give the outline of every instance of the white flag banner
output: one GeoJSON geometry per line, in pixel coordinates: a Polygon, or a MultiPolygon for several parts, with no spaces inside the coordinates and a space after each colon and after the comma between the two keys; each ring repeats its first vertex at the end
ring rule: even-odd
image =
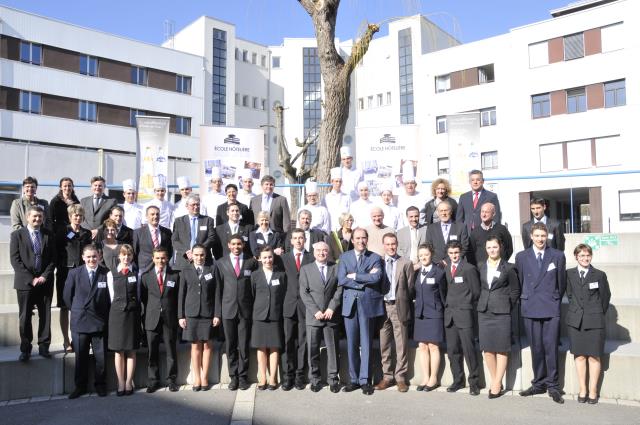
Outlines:
{"type": "Polygon", "coordinates": [[[170,123],[170,117],[157,117],[136,115],[137,144],[136,167],[138,173],[137,177],[138,183],[138,202],[143,203],[153,198],[154,178],[160,179],[166,186],[168,174],[168,138],[170,123]]]}

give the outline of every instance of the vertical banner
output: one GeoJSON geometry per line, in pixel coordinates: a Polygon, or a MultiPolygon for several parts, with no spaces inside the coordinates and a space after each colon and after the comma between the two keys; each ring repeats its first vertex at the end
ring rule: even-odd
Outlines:
{"type": "Polygon", "coordinates": [[[412,167],[417,181],[422,180],[417,152],[418,126],[392,126],[390,127],[362,127],[356,128],[356,157],[359,167],[363,172],[364,180],[369,185],[370,196],[380,196],[382,189],[385,185],[391,184],[396,194],[403,184],[402,175],[404,167],[412,167]]]}
{"type": "Polygon", "coordinates": [[[138,202],[144,202],[153,198],[153,187],[154,178],[157,178],[167,184],[168,171],[168,138],[170,122],[170,118],[166,117],[157,117],[136,115],[137,147],[136,163],[138,186],[138,202]]]}
{"type": "Polygon", "coordinates": [[[456,197],[469,190],[468,173],[474,169],[481,169],[481,160],[479,148],[480,136],[480,118],[478,113],[447,115],[447,128],[449,147],[450,182],[452,187],[452,195],[456,197]]]}
{"type": "Polygon", "coordinates": [[[209,190],[209,182],[214,172],[219,171],[223,181],[223,187],[232,182],[242,189],[242,170],[249,169],[253,178],[259,181],[263,174],[264,156],[264,131],[260,129],[251,129],[232,127],[210,126],[202,126],[200,133],[200,157],[201,163],[199,177],[200,193],[205,195],[209,190]]]}

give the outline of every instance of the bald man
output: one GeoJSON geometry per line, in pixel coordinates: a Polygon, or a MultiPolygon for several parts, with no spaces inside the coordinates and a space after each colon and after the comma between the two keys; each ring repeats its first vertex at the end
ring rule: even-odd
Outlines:
{"type": "Polygon", "coordinates": [[[383,241],[383,236],[388,233],[396,234],[394,229],[384,224],[384,213],[381,207],[375,206],[370,211],[371,225],[365,227],[369,236],[368,245],[368,249],[381,256],[385,256],[385,251],[383,241]]]}
{"type": "Polygon", "coordinates": [[[513,249],[512,236],[505,226],[495,221],[496,209],[494,203],[486,203],[482,205],[480,213],[481,220],[481,224],[472,231],[470,235],[470,246],[468,258],[469,262],[477,266],[487,261],[487,255],[485,247],[486,241],[492,236],[497,236],[501,242],[501,258],[507,262],[513,253],[513,249]]]}

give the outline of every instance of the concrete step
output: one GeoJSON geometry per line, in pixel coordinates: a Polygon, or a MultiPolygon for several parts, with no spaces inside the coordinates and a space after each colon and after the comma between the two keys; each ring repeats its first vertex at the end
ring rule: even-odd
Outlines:
{"type": "MultiPolygon", "coordinates": [[[[6,304],[0,305],[0,347],[5,346],[20,345],[18,308],[17,303],[13,304],[6,304]]],[[[51,345],[62,347],[63,339],[59,324],[60,310],[54,306],[51,310],[51,345]]],[[[34,339],[34,345],[37,349],[37,338],[38,316],[37,309],[32,317],[32,324],[34,339]]]]}
{"type": "Polygon", "coordinates": [[[16,292],[13,286],[13,278],[14,276],[13,271],[0,271],[0,304],[9,304],[16,303],[16,292]]]}

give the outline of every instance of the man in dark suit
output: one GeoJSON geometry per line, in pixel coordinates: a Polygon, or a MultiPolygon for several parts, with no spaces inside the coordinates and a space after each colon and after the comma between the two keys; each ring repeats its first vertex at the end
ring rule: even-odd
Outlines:
{"type": "MultiPolygon", "coordinates": [[[[121,206],[117,205],[112,207],[108,218],[115,222],[117,226],[116,241],[120,244],[127,244],[131,245],[133,242],[133,230],[124,224],[124,210],[121,206]]],[[[102,224],[98,227],[98,231],[95,238],[96,245],[101,246],[99,245],[104,238],[104,224],[102,224]]]]}
{"type": "Polygon", "coordinates": [[[339,332],[340,316],[337,310],[341,306],[343,288],[337,283],[337,267],[334,263],[328,262],[329,246],[326,242],[317,242],[313,247],[315,261],[302,266],[300,270],[299,291],[300,296],[306,308],[305,317],[311,381],[311,391],[316,392],[321,389],[320,354],[320,344],[323,337],[327,352],[327,377],[331,392],[336,393],[340,391],[339,374],[339,332]]]}
{"type": "Polygon", "coordinates": [[[281,257],[287,279],[287,285],[283,308],[285,347],[283,359],[283,378],[282,389],[288,392],[293,386],[302,391],[305,387],[305,367],[307,352],[306,339],[305,306],[299,295],[299,279],[300,268],[304,265],[313,262],[313,256],[304,248],[305,242],[305,233],[300,227],[291,231],[290,245],[292,249],[281,257]]]}
{"type": "Polygon", "coordinates": [[[415,271],[420,268],[420,263],[418,257],[418,246],[425,243],[427,239],[427,226],[420,226],[419,222],[420,212],[418,208],[414,206],[407,207],[406,216],[406,220],[409,224],[406,226],[399,229],[397,233],[398,249],[398,255],[408,259],[413,263],[415,271]]]}
{"type": "Polygon", "coordinates": [[[382,365],[383,377],[374,388],[378,390],[384,390],[396,383],[398,391],[407,392],[409,387],[406,378],[408,367],[408,338],[414,287],[414,266],[408,259],[400,257],[397,253],[398,244],[396,234],[388,233],[383,236],[383,243],[385,254],[385,276],[389,290],[384,296],[385,312],[379,335],[382,365]],[[392,363],[392,343],[395,344],[396,357],[394,370],[392,363]]]}
{"type": "Polygon", "coordinates": [[[98,249],[94,244],[84,246],[82,256],[84,265],[72,269],[67,277],[64,288],[64,297],[65,303],[70,309],[70,323],[75,359],[75,370],[74,374],[75,390],[69,395],[69,399],[76,399],[87,392],[90,346],[95,359],[94,386],[97,394],[101,397],[107,396],[106,383],[106,336],[110,306],[110,297],[107,285],[107,275],[110,270],[98,264],[99,258],[98,249]]]}
{"type": "MultiPolygon", "coordinates": [[[[298,218],[297,223],[299,229],[303,230],[305,238],[303,249],[304,249],[310,253],[314,244],[321,241],[326,242],[327,240],[327,234],[318,229],[311,229],[312,215],[310,211],[304,209],[298,210],[298,218]]],[[[287,239],[285,242],[285,250],[288,251],[292,250],[291,240],[287,239]]]]}
{"type": "Polygon", "coordinates": [[[478,273],[476,267],[462,259],[462,247],[460,241],[450,241],[447,245],[448,262],[445,268],[447,283],[447,294],[445,303],[444,322],[448,356],[454,383],[447,388],[447,392],[455,392],[465,387],[465,377],[463,365],[463,357],[469,372],[468,380],[470,387],[470,394],[476,396],[480,394],[479,380],[479,365],[476,350],[474,344],[474,328],[476,313],[474,306],[478,299],[481,289],[478,273]]]}
{"type": "Polygon", "coordinates": [[[385,282],[383,273],[384,263],[380,256],[367,249],[368,235],[364,228],[356,228],[351,235],[354,249],[346,252],[340,256],[338,270],[338,284],[343,287],[343,297],[342,314],[344,318],[347,340],[350,382],[342,389],[346,392],[351,392],[361,387],[364,395],[373,395],[374,389],[370,381],[370,354],[373,335],[374,319],[384,315],[383,295],[389,289],[383,287],[385,282]]]}
{"type": "Polygon", "coordinates": [[[141,274],[153,267],[153,250],[158,247],[164,247],[171,258],[173,252],[171,238],[172,234],[170,230],[159,225],[160,217],[160,210],[155,206],[149,206],[146,211],[146,217],[147,223],[134,231],[133,240],[133,247],[135,256],[135,260],[141,274]]]}
{"type": "Polygon", "coordinates": [[[478,170],[472,170],[469,174],[469,182],[472,190],[464,193],[460,197],[455,219],[457,222],[464,223],[469,233],[475,228],[479,226],[481,222],[480,215],[480,209],[483,204],[489,202],[494,203],[496,211],[495,218],[496,223],[501,223],[501,210],[497,195],[483,188],[484,180],[482,171],[478,170]]]}
{"type": "Polygon", "coordinates": [[[167,377],[168,387],[171,392],[179,391],[179,386],[176,382],[178,370],[176,347],[178,320],[178,299],[180,283],[180,277],[178,272],[171,269],[168,265],[170,256],[166,248],[160,246],[153,249],[153,266],[141,276],[141,298],[145,308],[145,326],[148,348],[148,381],[147,392],[152,393],[160,389],[159,352],[160,337],[163,341],[166,353],[167,377]]]}
{"type": "Polygon", "coordinates": [[[241,235],[237,234],[229,238],[228,246],[229,254],[217,260],[214,274],[216,279],[215,316],[222,319],[230,380],[229,389],[233,391],[239,389],[246,390],[251,386],[248,379],[249,363],[249,348],[253,300],[251,286],[251,273],[258,268],[258,263],[251,257],[244,254],[244,242],[241,235]]]}
{"type": "Polygon", "coordinates": [[[558,380],[558,350],[560,331],[560,311],[561,301],[566,288],[566,260],[563,252],[547,246],[548,234],[546,226],[542,223],[536,223],[532,225],[530,234],[533,245],[529,248],[517,254],[515,264],[522,284],[521,301],[521,314],[524,320],[524,325],[531,351],[534,376],[531,387],[520,392],[520,396],[530,396],[548,391],[549,396],[557,403],[563,403],[564,401],[560,392],[558,380]]]}
{"type": "Polygon", "coordinates": [[[182,270],[188,267],[192,262],[192,254],[191,250],[194,245],[199,244],[204,246],[206,254],[205,264],[209,266],[213,264],[212,250],[216,242],[216,236],[213,219],[209,217],[200,214],[200,197],[196,194],[189,194],[186,200],[186,206],[188,214],[178,218],[175,220],[171,238],[172,246],[176,254],[175,263],[176,270],[182,270]]]}
{"type": "Polygon", "coordinates": [[[239,204],[231,204],[227,206],[227,213],[228,221],[223,224],[216,226],[215,230],[216,234],[216,239],[213,251],[216,259],[219,259],[226,255],[229,255],[228,243],[232,236],[237,234],[240,235],[244,243],[245,252],[249,257],[251,254],[249,247],[249,233],[252,231],[251,226],[245,226],[240,223],[240,216],[241,216],[239,204]]]}
{"type": "Polygon", "coordinates": [[[274,231],[282,233],[288,233],[291,229],[289,205],[287,199],[283,196],[274,193],[275,179],[269,175],[265,175],[261,180],[261,184],[263,193],[259,196],[252,198],[250,206],[254,216],[254,222],[258,223],[258,214],[262,211],[268,211],[270,215],[270,226],[274,231]]]}
{"type": "Polygon", "coordinates": [[[54,281],[55,253],[53,235],[43,227],[44,214],[40,206],[30,206],[26,213],[27,226],[12,232],[10,238],[10,259],[14,274],[14,289],[16,290],[19,313],[19,328],[21,343],[19,360],[25,362],[29,360],[31,354],[33,334],[31,323],[33,307],[37,308],[39,317],[38,336],[39,353],[44,357],[50,358],[49,347],[51,340],[51,305],[54,281]]]}
{"type": "Polygon", "coordinates": [[[104,193],[106,186],[105,179],[101,176],[96,176],[91,178],[91,187],[92,195],[81,199],[80,202],[85,211],[85,217],[82,226],[92,232],[92,238],[95,238],[98,232],[97,229],[108,217],[112,207],[117,205],[116,199],[108,197],[104,193]]]}
{"type": "Polygon", "coordinates": [[[444,265],[448,259],[447,252],[447,244],[451,241],[458,241],[461,245],[461,256],[465,257],[468,250],[469,242],[467,228],[460,222],[456,222],[452,221],[452,208],[448,201],[442,201],[438,206],[436,210],[440,219],[440,223],[435,223],[427,227],[427,235],[426,239],[428,243],[431,243],[434,248],[434,252],[432,260],[435,264],[439,264],[444,265]]]}
{"type": "Polygon", "coordinates": [[[237,186],[234,184],[230,184],[226,186],[225,191],[227,197],[227,201],[217,206],[215,221],[216,226],[226,223],[229,219],[227,213],[228,206],[232,204],[237,204],[240,209],[240,223],[244,226],[251,225],[252,227],[255,223],[253,214],[245,204],[241,203],[237,200],[238,190],[237,186]]]}
{"type": "Polygon", "coordinates": [[[529,221],[522,224],[522,230],[521,232],[524,249],[528,249],[532,246],[531,233],[531,229],[533,224],[540,222],[544,223],[546,226],[548,231],[548,235],[546,243],[547,246],[564,252],[565,246],[565,237],[562,224],[557,220],[551,218],[546,215],[547,203],[543,198],[535,198],[530,201],[530,208],[533,218],[529,221]]]}
{"type": "Polygon", "coordinates": [[[481,224],[472,231],[470,235],[470,248],[467,257],[468,261],[478,267],[487,260],[486,241],[493,236],[497,236],[501,242],[501,258],[507,262],[513,253],[513,247],[512,236],[506,227],[499,223],[495,222],[495,207],[491,202],[483,204],[481,208],[481,224]]]}

